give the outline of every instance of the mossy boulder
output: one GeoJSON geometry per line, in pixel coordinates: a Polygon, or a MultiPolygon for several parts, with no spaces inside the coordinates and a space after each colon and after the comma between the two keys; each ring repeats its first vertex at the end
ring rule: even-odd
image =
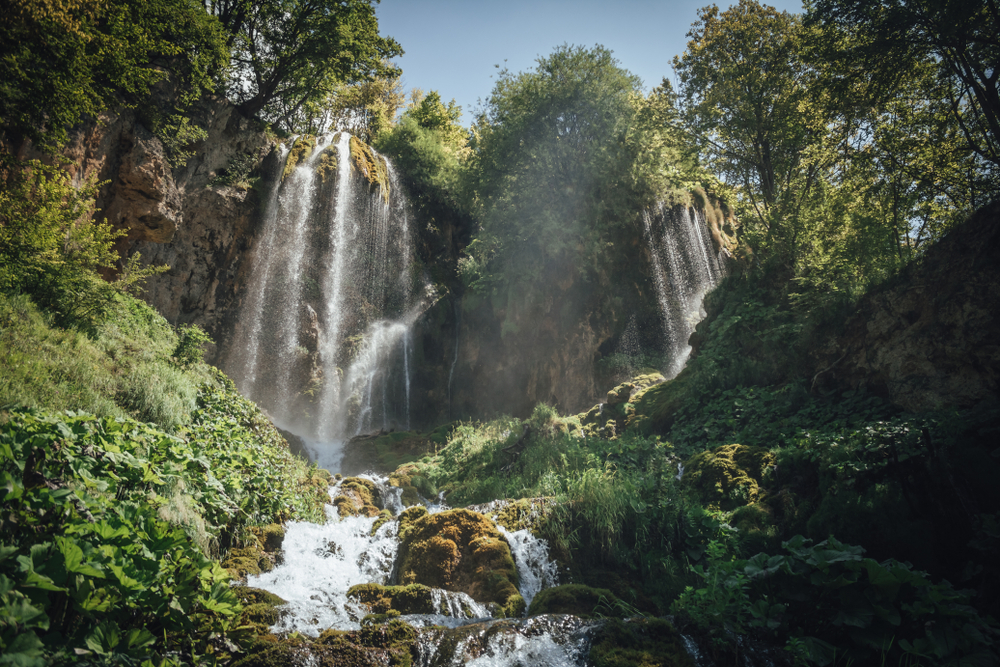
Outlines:
{"type": "Polygon", "coordinates": [[[766,448],[732,444],[718,447],[695,455],[684,464],[682,483],[697,493],[703,504],[708,508],[728,511],[759,502],[764,497],[761,485],[765,475],[775,462],[775,455],[766,448]]]}
{"type": "Polygon", "coordinates": [[[338,169],[337,151],[335,146],[329,146],[321,152],[317,159],[315,171],[321,182],[325,183],[336,176],[338,169]]]}
{"type": "Polygon", "coordinates": [[[240,620],[241,625],[250,627],[258,635],[265,635],[269,633],[271,627],[278,621],[280,612],[278,608],[287,602],[281,598],[267,591],[250,587],[238,586],[234,590],[243,608],[240,620]]]}
{"type": "Polygon", "coordinates": [[[232,578],[243,581],[249,575],[260,575],[262,570],[260,565],[262,561],[267,561],[273,567],[273,561],[269,561],[261,545],[255,539],[250,546],[230,550],[221,563],[222,567],[226,569],[232,578]]]}
{"type": "Polygon", "coordinates": [[[285,530],[283,526],[279,524],[270,524],[263,527],[254,527],[250,529],[262,546],[265,552],[276,552],[281,549],[285,534],[285,530]]]}
{"type": "Polygon", "coordinates": [[[682,637],[669,621],[652,618],[623,620],[613,619],[604,624],[594,635],[589,654],[589,662],[596,667],[695,667],[695,662],[687,652],[682,637]]]}
{"type": "Polygon", "coordinates": [[[513,500],[505,499],[492,501],[488,503],[472,506],[467,508],[481,513],[493,520],[496,524],[512,532],[527,529],[537,536],[544,523],[556,505],[553,498],[538,497],[513,500]]]}
{"type": "Polygon", "coordinates": [[[518,615],[523,611],[524,601],[516,589],[517,573],[510,549],[492,521],[481,514],[463,508],[434,514],[426,514],[413,521],[407,521],[408,527],[404,532],[401,519],[401,541],[398,558],[399,582],[404,585],[417,583],[456,592],[464,592],[479,603],[497,603],[507,616],[518,615]]]}
{"type": "Polygon", "coordinates": [[[378,516],[381,510],[378,505],[381,501],[378,488],[371,480],[358,477],[349,477],[342,480],[332,504],[338,509],[338,516],[342,518],[350,516],[362,516],[371,517],[378,516]]]}
{"type": "Polygon", "coordinates": [[[417,633],[413,628],[397,620],[390,620],[383,624],[368,624],[359,631],[344,631],[328,630],[315,640],[295,634],[283,638],[268,636],[254,643],[247,655],[235,663],[235,667],[287,667],[291,665],[311,665],[315,667],[411,667],[415,656],[417,633]]]}
{"type": "Polygon", "coordinates": [[[594,588],[580,584],[566,584],[541,590],[534,598],[528,612],[529,617],[544,614],[569,614],[583,618],[592,617],[600,606],[602,615],[608,615],[609,610],[616,608],[617,598],[610,590],[599,588],[594,588]]]}
{"type": "Polygon", "coordinates": [[[436,613],[431,588],[418,584],[413,584],[406,586],[384,586],[377,584],[362,584],[351,587],[348,591],[348,597],[367,606],[370,613],[377,614],[386,614],[393,610],[399,614],[429,614],[436,613]]]}
{"type": "Polygon", "coordinates": [[[418,521],[429,514],[427,508],[421,504],[405,509],[399,516],[399,524],[398,535],[401,542],[406,540],[410,532],[412,532],[418,521]]]}
{"type": "Polygon", "coordinates": [[[636,387],[635,383],[630,382],[626,382],[619,385],[607,392],[606,403],[609,405],[615,405],[628,402],[633,391],[635,391],[636,387]]]}

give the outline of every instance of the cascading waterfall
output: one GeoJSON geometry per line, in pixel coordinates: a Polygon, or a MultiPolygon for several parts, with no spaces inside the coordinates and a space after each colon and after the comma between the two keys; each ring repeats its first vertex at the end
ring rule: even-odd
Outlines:
{"type": "Polygon", "coordinates": [[[703,297],[725,276],[725,267],[711,241],[704,215],[693,208],[681,206],[668,206],[662,203],[656,211],[644,211],[643,219],[653,265],[656,290],[664,329],[664,345],[667,363],[664,373],[669,379],[676,376],[684,366],[691,351],[688,341],[696,326],[706,316],[702,306],[703,297]]]}
{"type": "Polygon", "coordinates": [[[299,138],[291,148],[280,147],[283,175],[268,198],[263,221],[226,366],[242,391],[267,410],[276,424],[296,434],[317,450],[366,430],[409,427],[410,383],[412,357],[410,327],[428,304],[413,283],[411,266],[414,252],[408,224],[406,203],[400,192],[390,163],[344,132],[315,138],[299,138]]]}

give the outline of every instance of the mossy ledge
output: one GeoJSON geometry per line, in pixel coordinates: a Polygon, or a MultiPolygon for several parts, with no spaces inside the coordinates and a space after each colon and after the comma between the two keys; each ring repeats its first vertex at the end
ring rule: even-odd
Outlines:
{"type": "Polygon", "coordinates": [[[297,138],[291,148],[288,156],[285,162],[285,166],[282,173],[282,180],[285,180],[295,169],[298,164],[308,159],[315,147],[316,141],[316,137],[309,135],[304,135],[297,138]]]}
{"type": "Polygon", "coordinates": [[[370,185],[379,185],[384,199],[388,201],[390,190],[387,167],[385,159],[375,153],[372,148],[357,138],[352,136],[350,140],[350,150],[354,168],[367,179],[370,185]]]}

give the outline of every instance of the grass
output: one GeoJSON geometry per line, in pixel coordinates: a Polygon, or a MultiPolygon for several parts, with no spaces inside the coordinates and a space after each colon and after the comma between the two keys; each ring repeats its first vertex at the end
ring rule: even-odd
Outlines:
{"type": "Polygon", "coordinates": [[[25,295],[0,294],[0,407],[16,406],[89,412],[99,416],[130,416],[173,432],[187,423],[194,408],[199,384],[210,378],[205,364],[180,365],[173,356],[179,338],[167,321],[140,300],[120,297],[114,315],[98,326],[92,336],[74,329],[65,329],[55,326],[50,315],[41,310],[25,295]]]}

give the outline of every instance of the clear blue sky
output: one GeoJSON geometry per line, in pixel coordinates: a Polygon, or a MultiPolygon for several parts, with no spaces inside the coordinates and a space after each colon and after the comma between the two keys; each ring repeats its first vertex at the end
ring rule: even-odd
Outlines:
{"type": "MultiPolygon", "coordinates": [[[[537,57],[547,55],[560,44],[591,46],[599,43],[612,51],[623,67],[641,78],[647,90],[658,85],[664,76],[672,78],[671,59],[685,50],[687,32],[697,16],[697,9],[712,3],[707,0],[500,0],[382,0],[377,9],[381,34],[397,39],[406,53],[395,61],[403,70],[404,89],[438,90],[445,101],[454,98],[463,108],[462,124],[469,124],[479,100],[485,100],[492,90],[496,63],[517,72],[533,68],[537,57]]],[[[801,0],[776,0],[770,3],[781,11],[802,12],[801,0]]],[[[727,7],[730,3],[723,0],[718,6],[727,7]]]]}

